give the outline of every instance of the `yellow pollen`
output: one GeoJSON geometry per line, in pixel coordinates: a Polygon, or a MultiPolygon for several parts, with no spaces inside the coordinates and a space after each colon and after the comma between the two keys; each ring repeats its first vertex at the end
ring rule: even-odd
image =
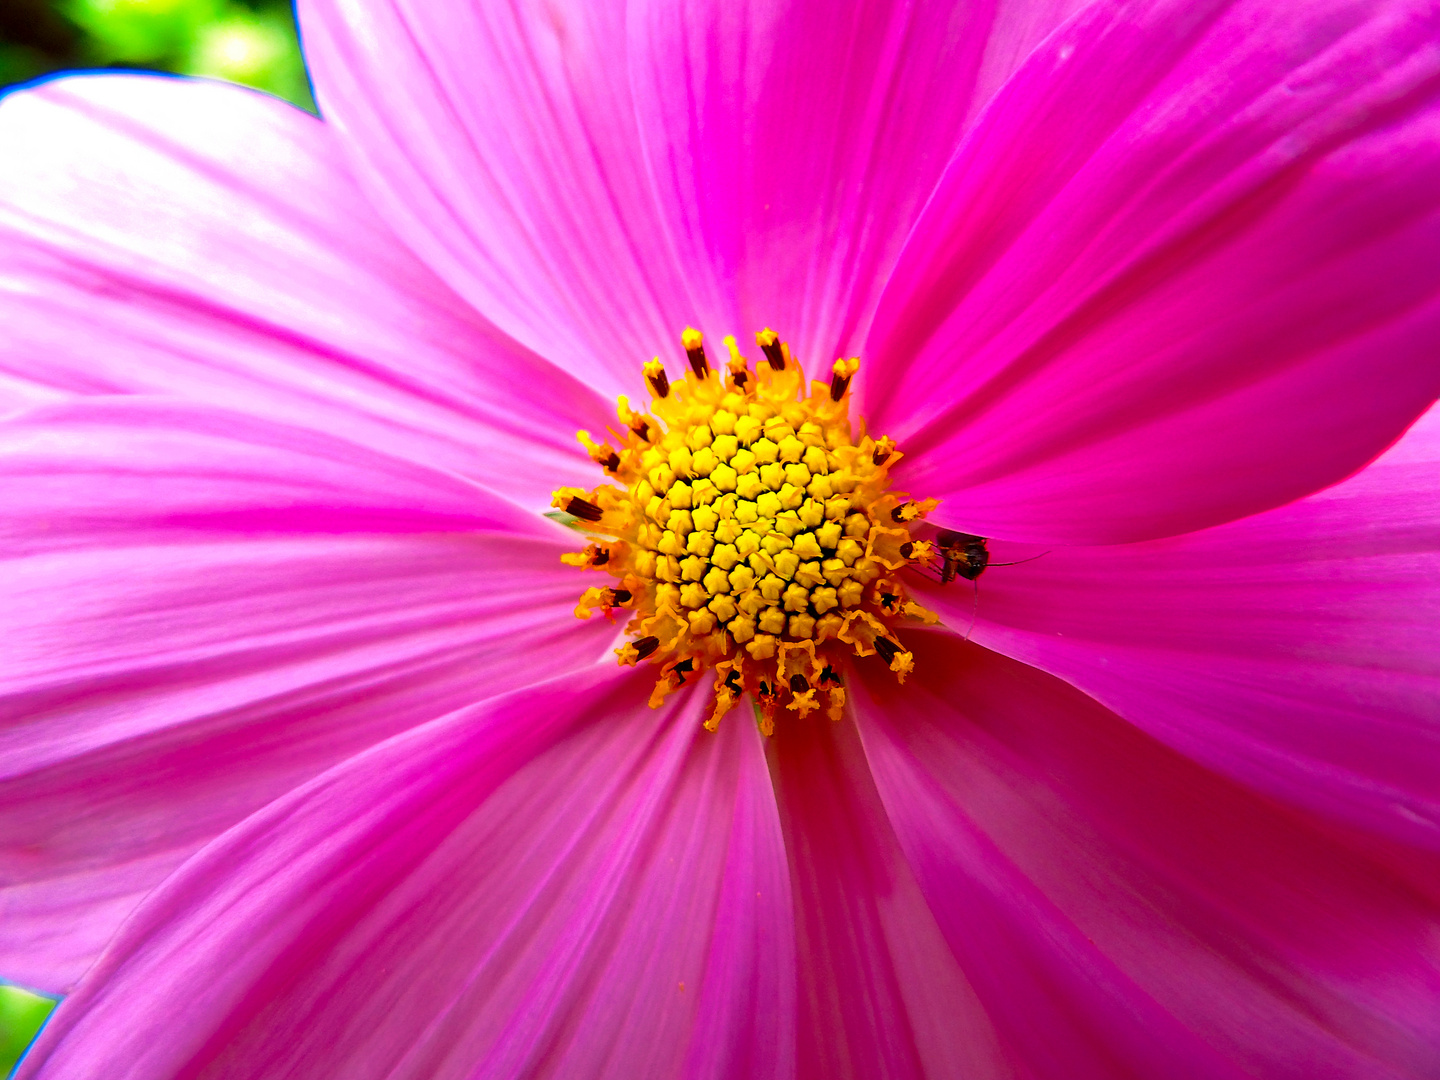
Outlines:
{"type": "Polygon", "coordinates": [[[711,730],[747,693],[753,699],[761,731],[769,735],[784,710],[802,717],[819,709],[834,721],[844,713],[846,657],[878,655],[901,682],[913,669],[913,657],[900,640],[897,627],[936,622],[936,615],[910,599],[896,572],[935,560],[933,544],[911,539],[910,528],[938,504],[889,491],[889,471],[902,457],[892,440],[853,435],[848,410],[849,390],[859,359],[837,359],[829,381],[806,382],[787,345],[769,328],[755,335],[765,359],[752,368],[731,336],[723,340],[730,360],[719,370],[710,364],[700,332],[686,327],[681,340],[692,373],[673,382],[658,357],[644,365],[643,376],[652,398],[649,413],[636,412],[622,396],[610,442],[598,443],[583,430],[578,437],[593,460],[617,482],[589,490],[561,488],[553,504],[572,517],[577,528],[601,538],[563,561],[610,575],[612,584],[584,590],[575,612],[581,619],[622,608],[631,613],[627,643],[616,651],[623,665],[647,663],[659,669],[651,704],[712,670],[715,701],[705,726],[711,730]]]}

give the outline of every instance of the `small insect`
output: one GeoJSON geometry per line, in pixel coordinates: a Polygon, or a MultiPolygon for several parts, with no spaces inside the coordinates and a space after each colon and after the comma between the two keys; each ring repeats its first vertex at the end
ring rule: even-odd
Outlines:
{"type": "Polygon", "coordinates": [[[940,583],[950,584],[957,577],[974,582],[990,564],[990,557],[985,538],[972,534],[943,530],[936,536],[936,544],[942,559],[940,583]]]}

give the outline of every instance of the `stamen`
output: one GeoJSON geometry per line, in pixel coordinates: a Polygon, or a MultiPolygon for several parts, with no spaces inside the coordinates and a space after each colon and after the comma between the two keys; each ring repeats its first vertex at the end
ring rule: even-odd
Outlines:
{"type": "Polygon", "coordinates": [[[631,640],[616,650],[622,664],[653,663],[659,672],[650,701],[655,707],[707,667],[714,669],[713,704],[703,725],[713,731],[744,694],[752,695],[761,732],[771,734],[779,717],[801,721],[816,710],[837,721],[845,712],[844,657],[878,655],[902,682],[914,660],[894,636],[907,621],[935,622],[936,616],[910,599],[895,573],[932,557],[936,545],[911,539],[910,527],[937,506],[934,499],[913,500],[889,491],[889,469],[899,457],[892,439],[853,438],[846,401],[858,359],[836,361],[829,386],[809,382],[784,341],[768,328],[755,336],[767,362],[753,369],[731,335],[722,339],[729,354],[724,381],[714,379],[699,330],[687,327],[681,337],[691,372],[672,386],[659,358],[644,364],[644,377],[653,398],[646,413],[619,399],[619,449],[579,435],[588,452],[616,481],[593,492],[562,487],[553,498],[587,530],[614,538],[563,558],[571,566],[602,570],[617,580],[611,589],[586,589],[576,610],[581,617],[628,608],[631,640]]]}
{"type": "Polygon", "coordinates": [[[733,347],[735,340],[731,337],[726,339],[726,343],[732,346],[732,350],[735,354],[727,364],[727,369],[730,375],[730,381],[733,388],[745,392],[750,375],[747,362],[733,347]]]}
{"type": "Polygon", "coordinates": [[[772,368],[777,371],[783,371],[785,367],[785,357],[777,334],[768,328],[756,333],[756,340],[772,368]]]}
{"type": "Polygon", "coordinates": [[[708,374],[710,370],[703,346],[703,338],[700,332],[688,326],[682,333],[682,344],[686,351],[689,363],[697,378],[704,379],[708,374]]]}
{"type": "Polygon", "coordinates": [[[574,497],[569,500],[565,508],[566,513],[580,519],[592,522],[599,522],[603,515],[601,508],[593,503],[578,497],[574,497]]]}
{"type": "Polygon", "coordinates": [[[618,400],[618,414],[620,419],[634,434],[642,442],[650,442],[650,422],[644,415],[631,409],[626,396],[621,396],[618,400]]]}
{"type": "Polygon", "coordinates": [[[577,436],[593,460],[608,472],[613,473],[618,471],[621,459],[617,451],[607,444],[603,445],[596,444],[587,431],[581,430],[577,436]]]}
{"type": "Polygon", "coordinates": [[[668,397],[670,388],[668,376],[658,357],[644,365],[643,373],[655,397],[662,399],[668,397]]]}

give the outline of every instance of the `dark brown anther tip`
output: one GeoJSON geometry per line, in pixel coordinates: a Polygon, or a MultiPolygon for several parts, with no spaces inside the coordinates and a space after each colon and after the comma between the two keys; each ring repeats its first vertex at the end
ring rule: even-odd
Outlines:
{"type": "Polygon", "coordinates": [[[876,651],[881,657],[887,665],[891,663],[900,650],[898,646],[893,642],[886,638],[877,637],[874,641],[874,646],[876,651]]]}
{"type": "Polygon", "coordinates": [[[844,396],[851,381],[849,377],[835,375],[831,377],[830,394],[832,401],[839,402],[844,396]]]}
{"type": "Polygon", "coordinates": [[[612,452],[608,458],[602,463],[602,467],[607,471],[613,473],[619,470],[621,462],[618,452],[612,452]]]}
{"type": "Polygon", "coordinates": [[[906,520],[905,514],[906,508],[910,506],[910,503],[904,503],[892,509],[891,515],[893,522],[902,523],[906,520]]]}
{"type": "Polygon", "coordinates": [[[658,638],[654,636],[647,636],[632,643],[637,655],[637,659],[642,660],[649,656],[658,648],[659,642],[658,638]]]}
{"type": "Polygon", "coordinates": [[[877,448],[872,457],[873,465],[880,466],[891,456],[891,451],[887,450],[878,450],[877,448]]]}
{"type": "Polygon", "coordinates": [[[900,546],[899,551],[902,557],[908,560],[912,558],[914,549],[914,542],[908,541],[900,546]]]}
{"type": "Polygon", "coordinates": [[[608,563],[610,556],[610,552],[606,549],[597,547],[594,552],[591,558],[591,566],[602,566],[608,563]]]}
{"type": "Polygon", "coordinates": [[[809,682],[803,674],[797,674],[790,677],[789,684],[792,693],[798,694],[802,694],[810,690],[809,682]]]}
{"type": "Polygon", "coordinates": [[[632,598],[632,594],[629,590],[621,589],[613,590],[616,605],[623,605],[629,603],[632,598]]]}
{"type": "Polygon", "coordinates": [[[724,682],[725,687],[734,695],[738,696],[742,691],[742,687],[740,683],[739,672],[732,670],[727,676],[724,682]]]}
{"type": "Polygon", "coordinates": [[[659,398],[664,398],[669,396],[670,385],[667,373],[662,369],[656,376],[647,376],[647,380],[655,396],[659,398]]]}
{"type": "Polygon", "coordinates": [[[686,350],[689,363],[697,378],[705,378],[710,370],[703,346],[698,346],[695,348],[686,350]]]}
{"type": "Polygon", "coordinates": [[[820,681],[823,685],[828,682],[833,683],[838,686],[843,686],[843,680],[833,667],[827,664],[821,674],[820,681]]]}
{"type": "Polygon", "coordinates": [[[598,522],[603,515],[601,508],[586,500],[577,497],[569,500],[565,510],[574,517],[591,522],[598,522]]]}
{"type": "Polygon", "coordinates": [[[785,365],[784,351],[779,337],[772,331],[767,329],[756,335],[756,340],[772,368],[778,371],[784,369],[785,365]]]}

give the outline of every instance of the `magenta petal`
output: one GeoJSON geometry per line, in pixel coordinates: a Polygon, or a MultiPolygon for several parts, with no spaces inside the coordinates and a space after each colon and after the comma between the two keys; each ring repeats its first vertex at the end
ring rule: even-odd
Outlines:
{"type": "Polygon", "coordinates": [[[1381,451],[1440,393],[1434,345],[1440,328],[1440,68],[1440,12],[1423,0],[1370,3],[1332,0],[1280,7],[1262,0],[1176,0],[1140,6],[1105,0],[1050,38],[999,94],[950,166],[896,268],[867,344],[873,362],[862,388],[872,429],[894,435],[905,449],[904,484],[945,501],[950,521],[972,532],[1038,542],[1109,543],[1175,534],[1273,507],[1336,481],[1381,451]]]}
{"type": "Polygon", "coordinates": [[[202,407],[132,398],[86,400],[0,423],[0,491],[5,559],[0,588],[0,972],[51,991],[69,987],[136,901],[186,855],[264,803],[365,747],[466,704],[595,659],[615,636],[613,625],[575,620],[576,575],[558,562],[574,537],[464,481],[316,433],[202,407]]]}
{"type": "Polygon", "coordinates": [[[453,287],[516,339],[610,392],[634,389],[636,365],[660,351],[679,356],[679,332],[695,315],[686,278],[704,279],[708,268],[677,265],[644,170],[627,77],[623,4],[612,0],[562,0],[544,5],[442,4],[421,0],[302,0],[298,8],[321,109],[346,135],[368,190],[396,229],[453,287]]]}
{"type": "Polygon", "coordinates": [[[502,336],[415,259],[388,231],[353,184],[329,126],[280,102],[233,86],[136,75],[67,78],[6,96],[0,107],[0,281],[0,404],[9,386],[17,397],[132,392],[174,394],[321,429],[395,454],[466,472],[540,509],[554,485],[588,481],[594,470],[573,440],[576,428],[601,426],[609,411],[592,391],[502,336]]]}
{"type": "Polygon", "coordinates": [[[979,1078],[1009,1076],[988,1018],[949,952],[892,832],[851,723],[789,719],[778,725],[771,746],[771,763],[794,883],[800,975],[799,1070],[800,1077],[914,1077],[955,1075],[979,1078]]]}
{"type": "Polygon", "coordinates": [[[1059,675],[1166,743],[1251,786],[1357,826],[1440,851],[1440,560],[1440,410],[1432,410],[1393,450],[1353,479],[1301,502],[1235,523],[1174,539],[1108,548],[1058,549],[1030,563],[988,571],[979,583],[978,608],[967,590],[926,598],[961,628],[977,612],[974,639],[1059,675]]]}
{"type": "Polygon", "coordinates": [[[123,1061],[130,1079],[212,1073],[228,1077],[337,1076],[364,1078],[560,1077],[783,1076],[793,1067],[794,947],[782,841],[758,736],[750,724],[727,724],[713,737],[699,726],[705,694],[684,694],[662,710],[647,709],[648,677],[607,667],[523,691],[416,729],[345,763],[242,823],[195,857],[150,898],[43,1033],[21,1076],[90,1077],[123,1061]]]}
{"type": "Polygon", "coordinates": [[[1017,1075],[1058,1080],[1119,1077],[1426,1078],[1440,1059],[1440,958],[1435,945],[1440,910],[1434,857],[1411,852],[1404,869],[1433,884],[1424,894],[1385,862],[1177,754],[1051,676],[943,634],[915,634],[916,671],[899,695],[888,672],[874,672],[857,691],[862,738],[885,808],[934,915],[999,1032],[1017,1075]]]}
{"type": "Polygon", "coordinates": [[[705,308],[728,315],[737,334],[772,325],[817,369],[857,350],[894,259],[970,119],[1027,52],[1078,3],[1005,0],[966,4],[932,0],[911,4],[836,5],[832,3],[649,0],[629,6],[631,68],[645,148],[685,267],[716,267],[719,292],[705,308]]]}

